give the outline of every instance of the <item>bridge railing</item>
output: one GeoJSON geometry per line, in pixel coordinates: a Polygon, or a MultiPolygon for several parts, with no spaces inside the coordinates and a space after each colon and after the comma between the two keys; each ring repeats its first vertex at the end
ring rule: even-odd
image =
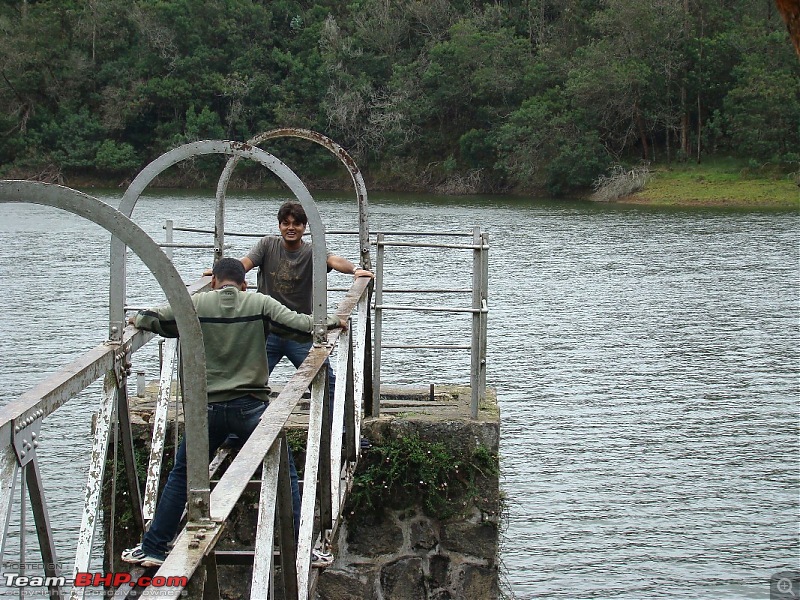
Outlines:
{"type": "MultiPolygon", "coordinates": [[[[84,598],[87,588],[75,582],[76,575],[90,571],[110,439],[119,439],[123,450],[127,489],[135,525],[143,531],[146,518],[136,473],[127,389],[133,354],[153,336],[124,326],[126,291],[125,247],[131,248],[155,276],[173,307],[184,348],[185,381],[184,412],[187,437],[188,520],[161,570],[173,587],[147,590],[142,597],[179,597],[184,586],[180,577],[192,577],[190,585],[206,598],[217,598],[215,548],[228,515],[258,467],[263,466],[258,543],[253,553],[255,597],[265,597],[262,592],[275,584],[271,526],[278,519],[285,598],[308,598],[317,580],[310,567],[312,545],[326,546],[338,526],[342,502],[349,485],[360,448],[360,404],[372,392],[369,383],[371,349],[369,299],[371,284],[367,278],[356,279],[336,313],[355,322],[354,332],[325,331],[324,227],[308,190],[291,170],[273,156],[252,145],[226,141],[203,141],[187,144],[162,155],[141,171],[125,192],[118,209],[71,189],[28,182],[0,181],[0,202],[29,202],[56,206],[98,223],[112,233],[109,305],[109,340],[65,367],[17,400],[0,409],[0,436],[9,442],[0,445],[0,530],[2,537],[0,560],[9,538],[13,493],[20,492],[19,544],[21,577],[27,560],[25,514],[29,504],[34,517],[42,568],[50,597],[62,599],[68,586],[70,599],[84,598]],[[166,254],[129,218],[141,193],[161,172],[180,161],[212,153],[255,160],[280,177],[303,205],[319,241],[314,251],[313,319],[315,343],[307,358],[267,410],[257,428],[211,492],[207,464],[208,454],[205,361],[200,325],[188,292],[201,290],[208,282],[202,281],[188,291],[166,254]],[[94,437],[72,578],[60,571],[37,454],[42,420],[102,376],[104,383],[94,437]],[[287,470],[282,459],[286,420],[310,384],[312,392],[304,493],[296,553],[288,522],[292,525],[287,470]],[[328,409],[327,369],[321,367],[337,344],[342,348],[337,366],[339,376],[333,416],[328,409]],[[346,427],[344,443],[339,432],[346,427]]],[[[302,130],[279,130],[266,136],[298,136],[325,145],[345,162],[358,189],[360,239],[368,240],[365,190],[358,169],[342,149],[322,135],[302,130]]],[[[217,221],[221,223],[224,210],[224,190],[218,190],[217,221]]],[[[369,267],[369,243],[360,243],[361,263],[369,267]]],[[[215,251],[223,248],[221,236],[215,251]]]]}
{"type": "MultiPolygon", "coordinates": [[[[329,332],[326,343],[314,347],[305,362],[266,410],[259,426],[231,464],[211,494],[211,518],[207,523],[189,522],[179,537],[173,551],[158,573],[171,581],[184,576],[189,579],[202,562],[207,571],[215,569],[214,547],[222,531],[223,524],[254,472],[263,464],[257,542],[253,557],[252,597],[261,598],[264,586],[274,585],[273,523],[277,522],[281,545],[282,583],[285,598],[306,598],[315,581],[310,566],[311,547],[328,544],[339,525],[342,505],[359,452],[360,419],[367,359],[370,350],[369,327],[369,279],[357,279],[335,313],[353,323],[352,330],[329,332]],[[296,553],[287,463],[282,462],[286,421],[311,384],[312,388],[305,471],[305,482],[296,553]],[[337,382],[331,418],[324,362],[336,345],[340,347],[336,364],[337,382]],[[345,437],[330,434],[344,430],[345,437]],[[314,528],[316,511],[321,518],[314,528]]],[[[42,420],[105,374],[103,397],[96,424],[89,477],[84,493],[86,499],[72,576],[89,571],[106,456],[116,414],[115,393],[131,369],[131,354],[143,346],[154,335],[127,327],[118,343],[105,343],[64,367],[13,403],[0,409],[0,430],[6,439],[14,439],[0,450],[0,529],[7,535],[11,500],[15,488],[28,498],[34,514],[41,559],[51,583],[51,598],[63,598],[65,590],[55,565],[59,564],[48,516],[46,496],[36,455],[38,433],[42,420]]],[[[155,494],[145,492],[145,518],[152,516],[155,494]]],[[[163,439],[166,418],[157,418],[153,440],[163,439]]],[[[173,372],[169,351],[164,352],[164,373],[173,372]]],[[[82,598],[87,588],[72,587],[69,598],[82,598]]],[[[19,536],[24,555],[26,526],[23,518],[19,536]]],[[[118,432],[124,444],[131,444],[130,429],[118,432]]],[[[164,389],[172,386],[171,377],[164,379],[164,389]]],[[[152,444],[153,453],[161,460],[157,444],[152,444]]],[[[203,281],[191,286],[193,290],[203,289],[203,281]]],[[[153,597],[165,597],[163,587],[153,597]]],[[[175,586],[176,598],[181,586],[175,586]]]]}
{"type": "MultiPolygon", "coordinates": [[[[179,535],[170,554],[154,576],[175,579],[195,577],[192,587],[208,585],[213,598],[217,565],[250,552],[215,552],[215,546],[222,534],[224,523],[259,466],[263,467],[255,548],[252,553],[253,571],[250,594],[254,598],[267,598],[272,585],[282,586],[284,598],[308,598],[316,583],[316,572],[311,567],[311,548],[327,549],[340,524],[343,503],[350,486],[360,450],[360,425],[365,383],[365,367],[371,344],[369,332],[369,278],[358,278],[338,307],[336,314],[352,323],[351,329],[330,331],[325,343],[315,345],[304,362],[270,403],[259,424],[225,471],[212,491],[210,520],[205,523],[189,522],[179,535]],[[311,393],[300,523],[296,546],[285,446],[287,422],[310,385],[311,393]],[[325,361],[337,346],[335,399],[329,398],[325,361]],[[276,583],[273,544],[275,535],[279,541],[282,579],[276,583]]],[[[165,436],[165,419],[158,419],[154,426],[153,441],[165,436]]],[[[164,597],[165,589],[142,593],[142,598],[164,597]]],[[[165,360],[164,372],[171,369],[165,360]]]]}
{"type": "MultiPolygon", "coordinates": [[[[105,374],[102,397],[90,459],[88,480],[84,490],[84,511],[77,546],[75,563],[70,581],[74,583],[77,575],[88,571],[98,516],[98,507],[112,425],[118,422],[127,465],[133,465],[127,406],[127,377],[130,373],[131,355],[152,336],[111,326],[109,340],[47,378],[40,384],[0,410],[0,439],[9,440],[0,446],[0,484],[4,493],[0,497],[0,529],[2,536],[1,556],[5,551],[12,511],[12,496],[21,473],[18,538],[20,550],[19,574],[24,573],[27,560],[25,515],[29,507],[33,513],[41,562],[36,581],[47,587],[50,598],[62,598],[66,579],[59,566],[39,460],[41,426],[44,419],[101,376],[105,374]]],[[[154,241],[124,214],[95,198],[64,187],[24,181],[0,181],[0,202],[24,202],[56,207],[75,214],[102,226],[135,252],[153,274],[175,311],[176,324],[189,349],[184,358],[186,370],[194,376],[186,383],[187,395],[196,399],[194,413],[206,399],[205,356],[199,322],[189,293],[173,265],[154,241]]],[[[141,511],[136,502],[139,492],[135,468],[126,469],[135,518],[137,511],[141,522],[141,511]]],[[[12,576],[11,580],[23,596],[30,579],[12,576]]],[[[86,587],[72,585],[71,598],[83,597],[86,587]]],[[[197,420],[201,429],[206,424],[197,420]]]]}
{"type": "MultiPolygon", "coordinates": [[[[488,234],[475,227],[472,232],[376,231],[377,238],[375,243],[377,247],[375,295],[374,307],[375,321],[373,365],[373,400],[371,416],[380,416],[380,396],[382,355],[383,349],[470,350],[471,417],[476,419],[480,402],[486,399],[486,350],[488,311],[488,234]],[[385,269],[392,264],[387,258],[387,248],[395,248],[450,249],[470,252],[472,267],[471,288],[452,288],[438,287],[423,289],[418,288],[385,287],[385,269]],[[386,311],[410,311],[436,313],[466,313],[472,315],[468,342],[457,343],[452,340],[408,344],[388,343],[384,340],[383,326],[386,311]],[[423,305],[407,303],[392,304],[384,302],[384,294],[412,294],[417,299],[433,294],[440,295],[471,296],[470,306],[436,305],[423,305]],[[466,243],[440,241],[461,237],[472,238],[466,243]]],[[[436,278],[435,283],[441,283],[441,278],[436,278]]]]}
{"type": "MultiPolygon", "coordinates": [[[[202,561],[207,570],[215,565],[213,549],[222,531],[223,524],[254,472],[263,464],[257,541],[253,557],[254,571],[251,595],[259,599],[265,586],[274,585],[273,523],[279,522],[284,598],[307,598],[313,582],[310,566],[311,547],[328,544],[339,525],[342,505],[358,455],[361,406],[363,397],[365,354],[369,352],[368,279],[357,279],[335,314],[354,323],[352,330],[330,332],[326,344],[315,346],[306,361],[267,408],[259,426],[230,465],[211,494],[211,520],[206,523],[191,522],[184,528],[167,560],[156,575],[174,580],[184,576],[190,578],[202,561]],[[296,553],[287,463],[282,462],[286,421],[310,384],[312,388],[305,471],[305,483],[296,553]],[[327,370],[320,367],[337,344],[340,348],[336,365],[337,381],[332,418],[328,399],[327,370]],[[321,515],[317,530],[314,526],[315,511],[321,515]],[[345,438],[330,433],[344,430],[345,438]]],[[[52,582],[51,597],[62,598],[64,592],[55,565],[59,564],[49,523],[45,491],[36,457],[36,440],[41,421],[105,373],[106,377],[92,454],[98,458],[93,462],[85,491],[86,503],[73,574],[89,571],[104,463],[115,412],[114,397],[118,382],[116,373],[126,371],[126,356],[120,356],[120,347],[136,351],[153,335],[128,327],[123,334],[121,344],[103,344],[62,369],[0,411],[0,430],[15,440],[1,449],[0,460],[0,483],[4,492],[0,498],[0,526],[7,535],[11,500],[18,478],[20,492],[26,485],[34,514],[41,559],[52,582]],[[25,440],[33,442],[26,452],[25,440]]],[[[163,437],[165,419],[157,419],[154,438],[163,437]]],[[[84,597],[85,586],[71,589],[70,598],[84,597]]],[[[23,550],[25,546],[25,522],[19,534],[23,550]]],[[[158,589],[153,597],[164,597],[165,589],[158,589]]]]}

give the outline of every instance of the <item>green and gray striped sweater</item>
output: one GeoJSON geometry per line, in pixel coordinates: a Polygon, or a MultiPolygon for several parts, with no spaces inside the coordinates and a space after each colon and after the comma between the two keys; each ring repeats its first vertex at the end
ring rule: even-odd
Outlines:
{"type": "MultiPolygon", "coordinates": [[[[313,320],[311,316],[292,311],[271,297],[258,293],[244,292],[233,286],[228,286],[217,290],[195,294],[192,298],[199,318],[205,347],[208,397],[209,402],[223,402],[249,394],[267,402],[269,395],[266,338],[271,327],[282,334],[289,333],[309,337],[313,327],[313,320]]],[[[166,337],[177,337],[178,333],[173,310],[167,305],[154,309],[141,311],[135,316],[134,325],[138,328],[148,330],[166,337]]],[[[328,315],[327,326],[331,328],[339,325],[339,318],[328,315]]]]}

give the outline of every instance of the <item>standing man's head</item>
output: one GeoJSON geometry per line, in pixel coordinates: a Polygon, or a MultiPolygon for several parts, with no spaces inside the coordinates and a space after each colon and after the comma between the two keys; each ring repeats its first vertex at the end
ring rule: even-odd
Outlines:
{"type": "Polygon", "coordinates": [[[284,203],[279,209],[277,216],[280,233],[286,248],[291,250],[299,248],[302,243],[302,237],[305,231],[307,224],[307,217],[304,209],[300,203],[290,201],[284,203]]]}
{"type": "Polygon", "coordinates": [[[224,285],[235,285],[244,292],[248,288],[245,279],[245,270],[241,260],[230,258],[221,258],[214,266],[212,270],[212,282],[211,280],[212,289],[218,289],[224,285]]]}

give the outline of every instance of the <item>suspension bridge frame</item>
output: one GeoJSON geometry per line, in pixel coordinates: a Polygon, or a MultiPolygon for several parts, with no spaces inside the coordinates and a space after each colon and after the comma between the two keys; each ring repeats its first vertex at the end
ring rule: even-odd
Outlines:
{"type": "MultiPolygon", "coordinates": [[[[255,469],[263,462],[265,471],[277,476],[276,462],[283,439],[279,433],[289,413],[312,381],[312,402],[316,433],[310,439],[305,468],[320,466],[320,512],[325,536],[336,528],[358,454],[361,402],[372,389],[364,380],[370,376],[369,299],[372,281],[363,278],[356,280],[336,313],[345,318],[356,311],[360,315],[355,333],[325,330],[325,230],[311,195],[296,175],[273,155],[247,144],[228,141],[201,141],[175,148],[149,164],[131,183],[117,209],[83,193],[61,186],[31,182],[0,182],[0,202],[25,202],[55,206],[96,222],[112,233],[109,305],[109,341],[69,365],[13,403],[0,409],[0,433],[15,430],[21,444],[10,444],[0,456],[0,482],[16,477],[21,456],[34,465],[26,474],[36,498],[31,497],[44,562],[52,565],[46,575],[57,580],[55,550],[34,450],[24,446],[26,432],[37,433],[42,419],[102,375],[107,374],[101,416],[102,442],[95,444],[81,531],[89,531],[87,540],[81,540],[73,574],[88,569],[99,493],[115,401],[121,426],[129,429],[126,378],[130,373],[130,355],[154,336],[125,326],[125,247],[130,247],[154,274],[176,312],[177,325],[186,344],[182,355],[186,372],[185,398],[201,400],[188,402],[185,411],[188,459],[188,522],[166,564],[189,577],[199,566],[210,579],[215,577],[216,563],[204,563],[220,536],[222,524],[255,469]],[[129,218],[142,192],[163,170],[186,158],[216,153],[255,160],[275,173],[295,194],[308,215],[315,241],[314,272],[322,274],[322,286],[314,279],[314,346],[307,359],[274,402],[275,408],[261,423],[224,476],[227,484],[215,489],[213,506],[205,460],[208,454],[205,363],[202,336],[190,292],[202,289],[208,281],[186,286],[163,250],[129,218]],[[321,366],[339,339],[347,348],[340,353],[338,368],[343,385],[337,386],[333,427],[337,430],[346,422],[345,465],[342,461],[341,438],[331,440],[328,389],[321,366]],[[262,452],[255,446],[269,442],[269,449],[262,452]]],[[[301,525],[300,543],[296,557],[296,582],[304,584],[288,594],[306,599],[316,583],[308,564],[313,532],[313,514],[316,482],[309,482],[301,525]]],[[[366,192],[360,173],[344,150],[326,137],[307,131],[310,136],[327,140],[326,148],[343,152],[359,197],[360,235],[362,264],[369,268],[369,240],[366,225],[366,192]]],[[[130,487],[136,488],[134,505],[140,496],[132,459],[131,435],[123,436],[130,446],[126,462],[130,487]]],[[[270,582],[262,558],[252,585],[262,587],[270,582]]],[[[0,525],[5,533],[11,500],[0,499],[0,525]]],[[[55,583],[50,595],[61,599],[61,591],[55,583]]],[[[141,523],[141,500],[133,515],[141,523]]],[[[73,588],[71,598],[81,598],[84,593],[73,588]]],[[[224,211],[224,203],[218,203],[218,211],[224,211]]]]}
{"type": "MultiPolygon", "coordinates": [[[[174,266],[161,249],[142,229],[121,212],[93,197],[63,186],[27,181],[0,181],[0,202],[34,203],[62,209],[100,225],[132,249],[153,274],[176,312],[176,323],[188,349],[184,354],[184,366],[189,374],[185,389],[189,404],[204,408],[207,402],[205,355],[199,321],[190,294],[174,266]]],[[[16,401],[0,409],[0,436],[19,437],[27,431],[31,432],[31,440],[24,440],[22,457],[16,444],[8,445],[3,451],[1,472],[7,474],[16,459],[26,471],[25,475],[32,492],[31,500],[47,577],[56,577],[55,568],[57,562],[47,509],[35,452],[37,444],[32,434],[37,433],[41,420],[98,377],[105,371],[114,377],[117,394],[125,390],[130,353],[146,341],[141,333],[125,338],[121,322],[108,344],[95,350],[97,357],[90,363],[80,360],[51,377],[16,401]],[[137,346],[132,339],[139,337],[137,346]]],[[[88,529],[82,533],[79,545],[91,547],[95,518],[88,529]]],[[[1,507],[0,517],[4,539],[11,505],[1,507]]],[[[207,422],[203,421],[192,437],[207,440],[207,422]]],[[[210,498],[207,473],[204,494],[197,497],[207,503],[210,498]]],[[[102,457],[94,456],[93,468],[104,464],[105,449],[96,448],[103,451],[102,457]]],[[[102,473],[90,473],[90,481],[102,481],[102,473]]],[[[109,421],[113,410],[109,407],[106,414],[109,421]]],[[[82,568],[77,557],[75,570],[82,568]]],[[[61,593],[51,587],[51,595],[61,593]]],[[[17,468],[13,467],[15,480],[17,468]]]]}

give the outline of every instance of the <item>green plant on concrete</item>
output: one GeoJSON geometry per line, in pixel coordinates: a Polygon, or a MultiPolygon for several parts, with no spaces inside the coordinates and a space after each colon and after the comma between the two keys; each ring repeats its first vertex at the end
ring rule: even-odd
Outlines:
{"type": "Polygon", "coordinates": [[[307,444],[307,431],[298,429],[286,429],[287,442],[292,451],[295,464],[299,478],[302,479],[304,474],[305,461],[304,460],[307,444]]]}
{"type": "Polygon", "coordinates": [[[305,453],[307,441],[307,434],[305,430],[297,429],[286,429],[286,435],[288,444],[294,453],[305,453]]]}
{"type": "MultiPolygon", "coordinates": [[[[114,528],[119,531],[128,531],[134,528],[134,520],[131,503],[128,497],[128,489],[127,476],[125,472],[125,465],[119,449],[116,457],[113,446],[111,446],[107,454],[103,487],[103,508],[109,515],[113,514],[114,528]]],[[[146,480],[149,457],[148,449],[140,447],[134,444],[134,462],[137,474],[137,478],[140,483],[140,494],[144,491],[143,487],[146,480]]]]}
{"type": "MultiPolygon", "coordinates": [[[[105,475],[103,482],[103,510],[109,515],[113,514],[115,531],[119,534],[129,531],[133,532],[135,525],[128,489],[127,475],[122,454],[121,446],[117,448],[116,457],[113,445],[110,445],[106,458],[105,475]]],[[[144,494],[150,456],[149,446],[143,446],[136,440],[133,447],[135,467],[140,488],[140,494],[144,494]]],[[[161,490],[171,469],[175,451],[174,438],[169,429],[165,439],[159,488],[161,490]]]]}
{"type": "Polygon", "coordinates": [[[482,477],[495,476],[498,472],[498,456],[482,445],[469,456],[456,456],[446,444],[439,442],[427,442],[414,435],[393,439],[383,445],[377,445],[363,455],[361,465],[355,477],[350,499],[351,510],[357,514],[370,511],[379,512],[386,506],[402,506],[417,502],[429,516],[444,519],[453,515],[468,502],[478,496],[477,480],[482,477]]]}

